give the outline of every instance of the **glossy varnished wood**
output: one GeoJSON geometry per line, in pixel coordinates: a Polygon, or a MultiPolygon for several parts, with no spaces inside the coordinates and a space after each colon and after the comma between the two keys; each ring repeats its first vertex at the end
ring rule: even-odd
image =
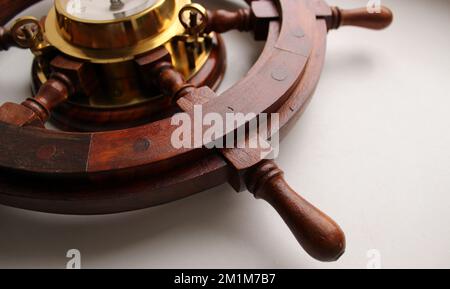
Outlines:
{"type": "MultiPolygon", "coordinates": [[[[242,150],[229,150],[222,153],[229,163],[205,148],[175,150],[169,142],[173,130],[165,119],[142,127],[120,131],[86,134],[48,132],[41,129],[29,129],[10,138],[18,140],[30,133],[36,141],[28,150],[29,154],[21,155],[18,162],[0,158],[0,165],[17,170],[0,188],[8,190],[15,187],[16,195],[0,198],[6,204],[55,212],[100,213],[133,209],[177,199],[227,180],[231,182],[234,175],[241,175],[249,189],[258,198],[263,198],[278,210],[299,241],[311,255],[320,260],[329,261],[337,259],[343,252],[345,245],[345,237],[337,224],[293,191],[287,184],[278,168],[273,162],[248,159],[249,153],[242,150]],[[30,181],[39,174],[57,184],[61,181],[72,184],[68,190],[60,196],[55,196],[54,191],[38,186],[33,188],[34,199],[30,200],[27,196],[30,192],[25,185],[16,183],[18,176],[31,173],[30,181]],[[73,153],[77,161],[68,166],[70,160],[61,158],[61,152],[67,153],[65,148],[72,148],[78,153],[73,153]],[[63,140],[74,141],[70,144],[58,143],[63,140]],[[111,193],[115,196],[113,200],[107,198],[111,193]],[[152,188],[151,193],[140,191],[152,188]],[[145,196],[145,204],[138,196],[145,196]],[[36,198],[36,190],[41,198],[36,198]]],[[[269,31],[267,44],[262,56],[247,77],[230,90],[219,96],[207,89],[193,89],[176,73],[168,62],[162,62],[156,68],[156,77],[163,91],[177,100],[183,110],[192,115],[193,104],[202,104],[205,112],[214,112],[224,115],[229,112],[251,113],[281,112],[283,126],[288,124],[298,112],[302,112],[317,83],[324,57],[325,21],[316,19],[315,13],[302,1],[297,2],[280,0],[282,25],[277,20],[266,26],[269,31]],[[297,13],[303,15],[298,20],[297,13]]],[[[50,110],[64,98],[50,97],[50,103],[32,102],[45,109],[34,112],[44,121],[50,110]]],[[[53,91],[46,91],[50,96],[57,90],[62,96],[70,93],[52,84],[53,91]]],[[[10,150],[19,144],[13,141],[4,145],[6,150],[10,150]]],[[[15,129],[5,124],[0,130],[11,132],[15,129]]],[[[225,15],[224,19],[232,16],[218,13],[217,19],[225,15]]],[[[268,19],[279,19],[270,12],[268,19]]],[[[248,15],[238,12],[239,17],[243,19],[248,15]]],[[[230,28],[223,28],[214,24],[217,30],[230,28]]]]}
{"type": "Polygon", "coordinates": [[[232,30],[249,31],[253,28],[252,23],[251,12],[249,8],[245,9],[240,9],[236,11],[218,10],[211,11],[207,11],[208,21],[207,26],[205,30],[206,33],[214,32],[219,33],[223,33],[232,30]]]}
{"type": "Polygon", "coordinates": [[[0,26],[0,51],[4,50],[8,50],[10,47],[14,45],[14,42],[10,32],[7,28],[0,26]]]}
{"type": "MultiPolygon", "coordinates": [[[[172,104],[170,98],[165,98],[159,97],[137,105],[133,105],[112,109],[107,109],[95,108],[79,104],[69,101],[60,106],[53,112],[52,121],[57,127],[69,131],[99,131],[123,129],[165,119],[168,115],[169,116],[178,110],[172,104]]],[[[223,78],[226,66],[226,54],[224,42],[220,35],[215,35],[213,48],[208,59],[201,69],[188,80],[192,85],[199,86],[208,86],[215,89],[219,86],[223,78]]],[[[138,58],[137,63],[144,62],[147,57],[138,58]]],[[[151,73],[144,68],[141,72],[143,75],[151,73]]],[[[35,88],[38,89],[38,82],[35,81],[35,88]]]]}
{"type": "Polygon", "coordinates": [[[74,93],[75,89],[69,78],[61,73],[54,73],[40,89],[34,98],[29,98],[20,104],[6,103],[0,106],[0,121],[20,127],[29,126],[38,126],[43,127],[51,115],[51,113],[54,108],[68,100],[69,96],[74,93]]]}
{"type": "Polygon", "coordinates": [[[261,162],[248,172],[247,181],[248,189],[259,199],[263,199],[272,205],[282,217],[298,241],[307,252],[316,259],[323,261],[336,261],[344,253],[346,243],[344,234],[339,225],[328,216],[304,199],[288,185],[283,176],[283,173],[273,161],[266,160],[261,162]]]}
{"type": "Polygon", "coordinates": [[[41,0],[13,0],[15,1],[9,0],[0,0],[0,25],[3,25],[13,18],[14,16],[26,8],[38,2],[43,1],[41,0]]]}
{"type": "Polygon", "coordinates": [[[381,30],[386,28],[392,24],[393,20],[393,14],[391,10],[385,6],[381,6],[379,11],[370,13],[367,8],[349,9],[342,9],[338,7],[332,7],[331,10],[332,14],[327,19],[329,29],[337,29],[343,26],[354,26],[376,30],[381,30]]]}
{"type": "MultiPolygon", "coordinates": [[[[138,168],[153,168],[149,171],[160,170],[158,182],[160,189],[164,190],[164,183],[178,183],[177,189],[167,187],[168,200],[187,195],[185,188],[190,186],[188,180],[178,179],[173,176],[169,181],[166,177],[168,170],[173,171],[185,166],[179,160],[190,159],[191,163],[187,166],[195,167],[203,173],[196,183],[198,187],[204,188],[203,182],[210,184],[218,184],[227,181],[229,177],[229,169],[224,161],[218,156],[210,156],[219,167],[202,164],[204,169],[200,169],[196,160],[200,161],[202,155],[208,155],[208,151],[188,150],[179,151],[168,145],[173,128],[164,120],[155,122],[150,125],[125,131],[88,134],[63,134],[40,130],[33,130],[34,134],[38,135],[37,139],[45,139],[49,142],[57,142],[62,136],[71,138],[76,146],[76,138],[88,136],[91,140],[88,155],[79,158],[87,160],[84,169],[76,172],[71,168],[67,168],[65,162],[54,160],[55,169],[37,166],[29,168],[21,167],[17,169],[23,172],[51,174],[54,179],[68,174],[97,174],[112,170],[119,172],[123,172],[127,170],[132,173],[138,168]],[[135,148],[144,143],[143,138],[148,140],[152,144],[146,153],[136,154],[135,148]],[[207,176],[220,172],[212,182],[207,176]],[[128,148],[125,152],[117,147],[128,148]],[[212,166],[217,169],[209,171],[212,166]],[[209,173],[205,172],[206,167],[209,173]]],[[[312,93],[320,72],[320,66],[310,70],[307,79],[300,72],[307,63],[305,54],[312,48],[312,44],[308,39],[319,37],[317,59],[321,67],[324,51],[320,47],[324,42],[326,30],[317,28],[324,25],[315,21],[314,16],[310,10],[303,9],[290,7],[303,15],[302,33],[296,33],[293,42],[290,42],[292,35],[292,28],[279,26],[276,20],[271,26],[267,44],[263,54],[245,79],[238,83],[237,87],[224,94],[231,97],[230,103],[238,103],[240,108],[242,100],[241,95],[246,95],[245,101],[252,104],[262,97],[261,105],[255,109],[249,105],[243,105],[241,111],[276,111],[277,107],[282,111],[282,121],[284,125],[299,111],[303,108],[304,102],[312,93]],[[300,62],[291,61],[285,71],[294,75],[299,75],[299,79],[288,76],[283,82],[272,78],[273,71],[276,78],[282,79],[283,71],[277,71],[286,61],[280,59],[292,57],[300,62]],[[295,92],[301,77],[305,84],[301,100],[292,105],[286,105],[283,101],[297,99],[295,92]],[[259,83],[264,83],[265,77],[270,83],[274,83],[276,88],[283,92],[273,94],[259,88],[259,83]],[[278,56],[281,61],[275,61],[273,66],[268,67],[269,60],[276,60],[278,56]],[[252,75],[256,75],[261,82],[256,83],[252,79],[252,75]],[[272,99],[274,95],[281,95],[281,99],[277,100],[272,99]],[[306,40],[311,46],[304,46],[306,40]],[[253,102],[250,99],[259,99],[253,102]],[[253,91],[256,86],[258,90],[253,91]]],[[[67,194],[62,190],[60,194],[52,195],[51,199],[43,199],[38,209],[49,211],[63,211],[60,204],[67,202],[64,207],[67,213],[102,213],[120,211],[131,209],[131,205],[122,206],[120,202],[113,201],[107,196],[116,195],[121,190],[121,186],[115,186],[110,192],[102,194],[96,193],[80,181],[79,189],[96,195],[97,201],[103,203],[101,212],[88,208],[99,208],[99,204],[83,203],[72,198],[66,198],[67,194]]],[[[222,95],[219,100],[209,104],[225,113],[229,109],[226,101],[226,97],[222,95]]],[[[138,202],[134,204],[135,208],[140,208],[160,203],[152,200],[153,190],[147,191],[146,203],[138,202]]],[[[35,188],[33,195],[35,204],[46,193],[35,188]]],[[[31,146],[36,151],[43,144],[36,141],[31,146]]],[[[14,197],[10,195],[2,200],[6,203],[11,203],[14,197]]],[[[295,5],[290,1],[282,1],[282,5],[295,5]]],[[[33,208],[32,204],[24,202],[23,207],[33,208]]],[[[147,187],[151,187],[152,179],[147,177],[148,183],[147,187]]],[[[131,190],[129,181],[122,185],[131,190]]],[[[132,184],[140,182],[139,178],[134,178],[132,184]]],[[[298,21],[298,17],[293,17],[292,21],[298,21]]],[[[4,162],[2,167],[9,167],[4,162]]],[[[200,190],[189,190],[192,193],[200,190]]],[[[85,151],[80,145],[80,151],[85,151]]]]}

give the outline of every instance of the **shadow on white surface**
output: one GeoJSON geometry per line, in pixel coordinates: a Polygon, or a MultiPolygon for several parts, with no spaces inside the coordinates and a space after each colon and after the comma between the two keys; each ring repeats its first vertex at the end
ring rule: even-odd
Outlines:
{"type": "MultiPolygon", "coordinates": [[[[448,34],[450,1],[404,1],[386,0],[382,3],[392,7],[396,16],[395,23],[389,30],[378,32],[347,28],[330,34],[327,61],[317,92],[304,116],[283,143],[279,163],[285,171],[289,183],[313,203],[336,219],[347,233],[348,251],[339,262],[330,264],[319,263],[306,256],[274,210],[262,201],[255,201],[249,193],[236,194],[226,185],[174,203],[141,211],[109,216],[79,217],[43,214],[0,206],[0,267],[65,267],[67,250],[74,248],[81,250],[83,267],[199,268],[203,267],[242,268],[365,268],[368,262],[367,253],[372,249],[380,250],[383,268],[414,267],[450,267],[450,212],[447,207],[450,202],[450,118],[449,109],[450,41],[448,34]]],[[[30,54],[14,50],[6,54],[0,54],[0,71],[8,71],[0,75],[1,93],[17,101],[28,91],[30,54]]],[[[243,76],[259,54],[260,45],[246,47],[250,37],[237,33],[226,34],[229,58],[226,78],[222,88],[228,87],[243,76]]],[[[365,5],[363,1],[329,1],[344,7],[365,5]]],[[[43,14],[47,8],[39,6],[34,12],[43,14]]],[[[216,1],[202,1],[210,4],[216,1]]]]}
{"type": "Polygon", "coordinates": [[[261,255],[260,263],[270,264],[275,257],[267,249],[268,244],[258,238],[258,235],[248,235],[252,220],[261,216],[252,216],[253,212],[246,209],[241,197],[232,191],[228,186],[224,185],[196,196],[167,205],[135,212],[106,216],[62,216],[24,211],[0,206],[1,231],[0,246],[0,267],[49,267],[64,268],[66,260],[65,255],[68,250],[74,248],[80,250],[82,255],[82,266],[87,267],[166,267],[192,266],[192,259],[198,254],[195,267],[216,265],[232,267],[237,253],[229,251],[225,256],[226,248],[230,243],[237,244],[242,243],[249,254],[261,255]],[[208,253],[215,246],[219,249],[208,253]]]}

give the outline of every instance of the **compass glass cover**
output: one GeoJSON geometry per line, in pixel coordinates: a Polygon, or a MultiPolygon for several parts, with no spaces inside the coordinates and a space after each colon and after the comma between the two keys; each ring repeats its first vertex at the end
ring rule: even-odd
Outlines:
{"type": "Polygon", "coordinates": [[[160,0],[56,0],[62,9],[64,9],[65,13],[69,15],[83,20],[94,21],[102,21],[119,20],[139,13],[155,5],[160,0]]]}

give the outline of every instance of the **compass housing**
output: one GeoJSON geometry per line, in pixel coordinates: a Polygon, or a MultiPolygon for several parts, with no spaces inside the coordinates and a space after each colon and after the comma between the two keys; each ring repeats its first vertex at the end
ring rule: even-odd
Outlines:
{"type": "MultiPolygon", "coordinates": [[[[336,261],[345,251],[345,235],[337,223],[294,191],[284,179],[282,170],[271,160],[263,159],[267,141],[274,138],[277,133],[286,134],[307,106],[319,81],[325,58],[327,32],[340,26],[351,25],[381,30],[391,24],[394,15],[388,8],[382,7],[378,14],[368,12],[366,8],[347,10],[331,7],[321,0],[245,0],[251,7],[232,11],[220,10],[208,11],[192,5],[179,11],[179,19],[185,29],[183,35],[175,35],[169,42],[180,44],[179,54],[190,54],[188,64],[195,68],[199,53],[205,50],[207,39],[218,40],[217,49],[213,49],[207,63],[188,81],[176,65],[173,52],[161,45],[146,52],[121,61],[113,58],[104,60],[113,62],[92,62],[66,54],[52,42],[46,47],[45,36],[37,19],[23,18],[17,20],[11,29],[0,27],[0,49],[5,50],[12,46],[31,49],[36,56],[35,66],[42,70],[49,78],[38,90],[34,98],[28,98],[22,103],[6,103],[0,106],[0,133],[3,137],[0,143],[0,204],[54,213],[77,214],[102,214],[129,211],[174,201],[227,182],[238,192],[248,189],[256,198],[266,200],[282,217],[301,246],[313,257],[321,261],[336,261]],[[206,33],[223,33],[231,30],[253,31],[256,39],[267,40],[259,58],[244,78],[222,93],[214,93],[215,86],[195,79],[200,78],[221,81],[225,58],[219,35],[206,33]],[[147,108],[159,107],[150,102],[137,103],[129,109],[124,103],[113,108],[99,109],[89,103],[84,111],[72,97],[86,88],[93,88],[108,95],[107,90],[129,92],[131,81],[136,81],[136,88],[141,88],[141,76],[147,76],[149,81],[167,102],[168,109],[164,117],[152,119],[139,126],[132,122],[140,112],[145,116],[149,116],[147,108]],[[245,121],[214,135],[215,140],[188,147],[176,147],[172,140],[180,128],[173,124],[172,116],[183,111],[187,117],[196,117],[197,106],[201,106],[202,115],[213,114],[224,119],[231,113],[247,116],[245,121]],[[245,145],[222,148],[211,144],[235,134],[258,121],[259,116],[266,113],[279,115],[279,123],[265,130],[246,134],[245,145]],[[73,123],[82,118],[101,124],[116,122],[126,125],[125,129],[84,133],[84,128],[73,129],[73,123]],[[72,131],[56,131],[44,128],[50,117],[63,117],[72,127],[72,131]],[[197,21],[199,14],[206,24],[203,32],[197,21]],[[260,144],[254,148],[247,146],[254,138],[260,144]],[[183,10],[189,13],[189,22],[183,22],[183,10]],[[92,82],[102,82],[105,87],[96,87],[92,82]]],[[[126,17],[102,24],[57,17],[56,5],[47,21],[65,41],[62,31],[75,31],[71,25],[114,25],[126,22],[135,23],[126,17]]],[[[71,46],[87,51],[121,51],[135,47],[156,37],[149,36],[120,48],[87,48],[70,42],[71,46]]],[[[5,17],[0,16],[0,24],[37,0],[16,0],[5,17]]],[[[149,86],[141,92],[147,93],[149,86]]]]}
{"type": "Polygon", "coordinates": [[[187,9],[196,9],[207,19],[206,10],[200,9],[189,0],[122,0],[120,9],[113,5],[119,5],[106,0],[92,4],[90,0],[55,0],[54,5],[41,24],[46,49],[38,51],[32,69],[34,94],[47,81],[53,72],[71,72],[77,84],[77,93],[71,96],[69,100],[57,108],[53,114],[52,121],[58,128],[87,131],[119,129],[141,124],[164,115],[167,110],[171,111],[173,104],[170,98],[164,95],[153,85],[153,81],[147,70],[142,67],[140,59],[157,57],[164,49],[169,55],[169,61],[186,79],[197,85],[208,85],[216,88],[224,75],[226,57],[225,50],[220,34],[197,31],[193,36],[180,15],[187,9]],[[69,60],[55,65],[55,56],[64,56],[69,60]],[[79,7],[73,7],[74,3],[79,3],[79,7]]]}
{"type": "Polygon", "coordinates": [[[185,29],[178,20],[178,12],[186,5],[190,4],[191,0],[160,0],[155,4],[139,12],[129,16],[108,20],[96,20],[79,18],[69,13],[64,5],[68,0],[56,0],[54,6],[49,13],[45,22],[45,34],[48,42],[62,52],[70,56],[96,63],[111,63],[125,61],[150,51],[168,42],[175,36],[184,33],[185,29]]]}

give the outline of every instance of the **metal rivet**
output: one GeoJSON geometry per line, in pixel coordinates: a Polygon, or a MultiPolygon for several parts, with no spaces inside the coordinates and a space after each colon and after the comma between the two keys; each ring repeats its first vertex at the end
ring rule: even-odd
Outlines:
{"type": "Polygon", "coordinates": [[[136,140],[134,144],[134,151],[137,152],[143,152],[147,151],[150,147],[151,143],[147,138],[140,138],[136,140]]]}
{"type": "Polygon", "coordinates": [[[288,73],[285,69],[281,68],[278,68],[272,71],[272,78],[278,81],[282,81],[286,79],[288,77],[288,73]]]}
{"type": "Polygon", "coordinates": [[[46,145],[39,148],[36,154],[37,158],[43,160],[48,160],[52,158],[56,153],[57,150],[55,146],[53,145],[46,145]]]}

